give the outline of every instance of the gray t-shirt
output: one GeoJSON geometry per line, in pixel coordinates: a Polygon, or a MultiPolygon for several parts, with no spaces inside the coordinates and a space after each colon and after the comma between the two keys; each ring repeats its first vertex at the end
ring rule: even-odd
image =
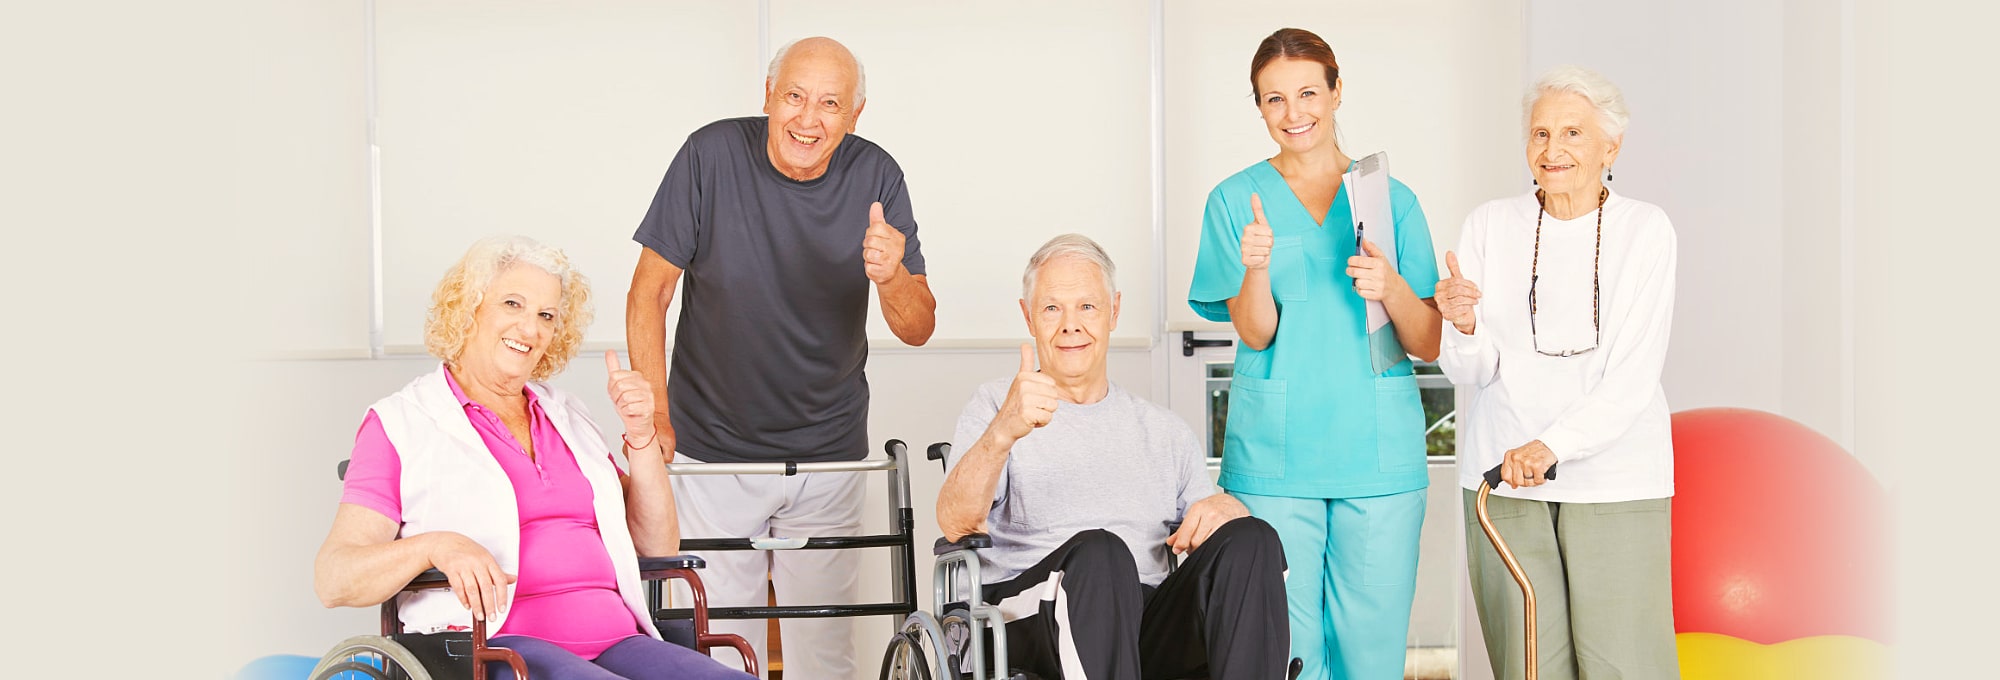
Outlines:
{"type": "MultiPolygon", "coordinates": [[[[988,524],[994,547],[979,551],[986,584],[1010,579],[1031,567],[1080,531],[1102,527],[1119,536],[1132,551],[1142,582],[1155,586],[1168,575],[1167,521],[1181,519],[1189,505],[1218,492],[1206,470],[1203,455],[1189,427],[1173,413],[1133,395],[1113,384],[1104,398],[1093,404],[1060,403],[1050,423],[1015,443],[997,485],[988,524]]],[[[954,467],[987,428],[1005,400],[1012,378],[1006,378],[980,385],[959,418],[949,462],[954,467]]]]}
{"type": "Polygon", "coordinates": [[[860,136],[846,135],[821,178],[798,182],[779,173],[768,160],[765,116],[716,121],[691,134],[672,162],[633,239],[681,269],[681,303],[668,384],[669,406],[679,452],[707,462],[839,461],[863,459],[869,450],[866,428],[869,394],[864,372],[867,355],[866,321],[872,287],[864,272],[861,250],[872,202],[883,202],[886,219],[907,238],[903,264],[913,275],[926,273],[903,171],[887,152],[860,136]]]}

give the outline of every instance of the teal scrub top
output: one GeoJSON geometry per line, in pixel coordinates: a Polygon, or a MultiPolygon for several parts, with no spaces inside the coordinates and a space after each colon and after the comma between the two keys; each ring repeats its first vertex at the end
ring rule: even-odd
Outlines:
{"type": "MultiPolygon", "coordinates": [[[[1406,492],[1427,487],[1425,418],[1409,358],[1378,375],[1372,372],[1365,323],[1365,306],[1346,271],[1346,260],[1355,254],[1353,223],[1345,185],[1336,195],[1323,226],[1316,223],[1273,166],[1262,161],[1224,180],[1208,195],[1199,251],[1188,297],[1193,310],[1210,321],[1230,321],[1226,301],[1238,295],[1245,272],[1240,252],[1241,229],[1252,221],[1251,194],[1259,194],[1275,240],[1268,269],[1280,320],[1273,341],[1261,351],[1238,342],[1229,399],[1220,485],[1231,491],[1260,495],[1317,498],[1353,498],[1406,492]]],[[[1420,299],[1434,297],[1438,273],[1430,232],[1417,198],[1403,183],[1390,179],[1398,271],[1420,299]]]]}

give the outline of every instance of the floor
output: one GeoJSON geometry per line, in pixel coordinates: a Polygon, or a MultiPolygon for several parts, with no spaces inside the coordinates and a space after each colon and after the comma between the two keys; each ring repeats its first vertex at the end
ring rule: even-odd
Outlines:
{"type": "Polygon", "coordinates": [[[1409,649],[1406,659],[1404,679],[1409,680],[1452,680],[1456,677],[1457,649],[1450,647],[1422,647],[1409,649]]]}

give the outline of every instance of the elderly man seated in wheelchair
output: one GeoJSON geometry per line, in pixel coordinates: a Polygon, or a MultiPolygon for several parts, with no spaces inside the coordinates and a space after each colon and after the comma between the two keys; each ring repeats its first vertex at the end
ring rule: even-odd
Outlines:
{"type": "MultiPolygon", "coordinates": [[[[341,504],[315,562],[314,587],[325,606],[373,606],[400,595],[397,608],[403,632],[481,631],[474,635],[476,644],[512,650],[495,654],[524,669],[535,680],[576,678],[752,678],[701,653],[662,641],[640,590],[639,554],[670,555],[678,549],[678,530],[663,451],[653,427],[652,391],[639,373],[620,368],[615,354],[606,352],[607,391],[622,423],[629,473],[622,473],[581,399],[540,382],[561,371],[578,349],[590,318],[589,285],[561,252],[520,236],[482,239],[453,267],[435,292],[426,328],[426,346],[443,361],[437,369],[375,404],[362,422],[347,470],[341,504]],[[449,590],[403,591],[423,571],[437,569],[449,583],[449,590]],[[495,632],[490,642],[475,639],[490,626],[495,632]]],[[[516,678],[515,666],[492,663],[493,678],[516,678]]],[[[485,661],[471,662],[475,675],[489,672],[485,661]]]]}
{"type": "Polygon", "coordinates": [[[986,533],[992,547],[978,551],[984,601],[1000,609],[1010,666],[1038,677],[1100,680],[1198,678],[1276,680],[1286,676],[1289,646],[1282,548],[1274,530],[1210,481],[1196,437],[1177,416],[1114,385],[1107,375],[1107,348],[1120,311],[1112,262],[1093,240],[1073,234],[1055,237],[1032,256],[1024,276],[1023,312],[1035,343],[1023,346],[1020,373],[980,386],[960,417],[938,506],[938,523],[949,540],[986,533]],[[1169,551],[1185,556],[1175,569],[1169,551]]]}

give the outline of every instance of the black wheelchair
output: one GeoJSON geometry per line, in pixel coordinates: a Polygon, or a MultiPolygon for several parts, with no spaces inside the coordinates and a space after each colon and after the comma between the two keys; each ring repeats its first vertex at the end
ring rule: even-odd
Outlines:
{"type": "MultiPolygon", "coordinates": [[[[402,633],[396,596],[380,605],[380,634],[356,636],[342,641],[323,656],[310,675],[311,680],[463,680],[486,680],[488,663],[507,663],[519,680],[530,680],[525,663],[515,650],[488,646],[485,621],[475,619],[471,630],[426,634],[402,633]]],[[[742,655],[745,671],[753,676],[758,674],[757,658],[747,641],[737,635],[710,633],[705,590],[695,570],[706,566],[701,558],[690,555],[640,558],[639,567],[653,621],[666,641],[706,653],[717,647],[732,647],[742,655]],[[692,608],[663,609],[663,584],[674,579],[685,582],[691,594],[692,608]]],[[[447,578],[436,569],[428,569],[403,588],[403,592],[449,587],[447,578]]],[[[336,470],[343,480],[349,461],[341,461],[336,470]]]]}
{"type": "MultiPolygon", "coordinates": [[[[970,534],[955,542],[939,537],[934,546],[933,598],[931,611],[915,610],[907,616],[885,649],[880,677],[885,680],[1031,680],[1041,680],[1037,675],[1009,668],[1005,620],[999,607],[985,603],[981,567],[976,551],[993,546],[987,534],[970,534]],[[993,676],[991,669],[1008,669],[1003,673],[993,676]]],[[[925,457],[944,463],[951,449],[949,442],[929,445],[925,457]]],[[[1287,680],[1295,680],[1302,671],[1302,661],[1294,657],[1287,668],[1287,680]]],[[[1179,530],[1180,520],[1164,522],[1169,533],[1179,530]]],[[[1178,556],[1168,554],[1169,569],[1177,566],[1178,556]]]]}

